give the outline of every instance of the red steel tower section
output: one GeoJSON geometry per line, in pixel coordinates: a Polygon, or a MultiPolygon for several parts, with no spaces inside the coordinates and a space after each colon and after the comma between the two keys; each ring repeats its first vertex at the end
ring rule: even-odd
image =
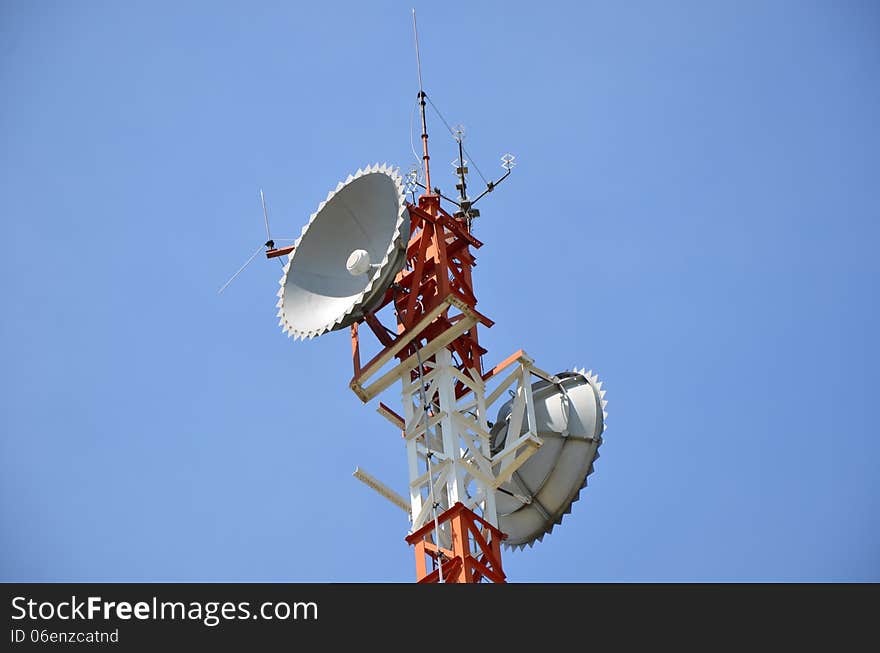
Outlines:
{"type": "MultiPolygon", "coordinates": [[[[364,317],[364,322],[382,346],[381,350],[366,363],[361,360],[361,332],[357,323],[351,326],[354,375],[350,387],[366,402],[403,377],[416,384],[425,368],[438,369],[437,353],[448,350],[454,359],[452,389],[456,400],[470,394],[475,379],[483,379],[481,356],[487,352],[478,342],[478,325],[492,326],[493,322],[477,311],[472,276],[475,258],[471,250],[483,245],[472,235],[465,220],[451,215],[441,208],[439,195],[426,193],[419,198],[418,205],[410,205],[411,237],[407,247],[407,262],[379,306],[364,317]],[[383,324],[377,314],[383,308],[392,304],[397,323],[394,331],[383,324]],[[370,381],[393,358],[399,361],[392,370],[370,381]]],[[[432,582],[443,576],[444,582],[478,582],[483,579],[504,583],[501,559],[500,543],[504,536],[498,528],[459,501],[406,537],[416,548],[418,582],[432,582]],[[433,532],[437,526],[447,530],[448,547],[433,532]]],[[[379,411],[404,430],[405,419],[381,403],[379,411]]],[[[433,404],[428,410],[439,415],[439,406],[433,404]]]]}

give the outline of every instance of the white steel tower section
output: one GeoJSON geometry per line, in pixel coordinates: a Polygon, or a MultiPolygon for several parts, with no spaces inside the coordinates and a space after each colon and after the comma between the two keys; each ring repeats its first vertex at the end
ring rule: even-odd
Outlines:
{"type": "MultiPolygon", "coordinates": [[[[416,531],[436,516],[459,502],[497,528],[496,492],[543,443],[537,434],[532,392],[532,375],[551,380],[557,379],[533,367],[531,359],[523,353],[509,362],[515,367],[488,396],[485,381],[468,369],[460,370],[453,363],[451,352],[444,348],[430,361],[425,361],[421,378],[417,367],[403,377],[402,386],[405,426],[404,431],[409,473],[409,494],[412,531],[416,531]],[[509,430],[523,434],[493,456],[491,428],[488,419],[488,410],[503,394],[506,401],[508,394],[514,398],[509,430]]],[[[445,545],[448,535],[441,526],[441,545],[445,545]]],[[[529,497],[520,497],[523,502],[529,502],[529,497]]]]}

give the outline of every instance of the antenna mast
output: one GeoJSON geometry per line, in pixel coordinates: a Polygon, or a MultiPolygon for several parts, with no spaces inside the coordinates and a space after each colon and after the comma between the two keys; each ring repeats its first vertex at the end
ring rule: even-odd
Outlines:
{"type": "Polygon", "coordinates": [[[419,100],[422,131],[421,137],[423,145],[423,165],[425,176],[425,183],[426,193],[429,195],[433,193],[430,178],[428,143],[428,137],[426,121],[426,107],[425,94],[423,90],[418,35],[415,10],[413,7],[412,11],[414,35],[417,63],[419,89],[418,98],[419,100]]]}

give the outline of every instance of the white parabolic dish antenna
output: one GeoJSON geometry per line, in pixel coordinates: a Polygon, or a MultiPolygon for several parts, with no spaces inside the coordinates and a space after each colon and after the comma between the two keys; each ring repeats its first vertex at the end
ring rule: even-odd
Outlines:
{"type": "MultiPolygon", "coordinates": [[[[500,529],[509,536],[504,543],[511,547],[522,547],[543,539],[567,514],[585,486],[602,441],[606,418],[604,392],[597,377],[581,370],[557,374],[559,385],[542,380],[532,385],[537,434],[543,441],[542,445],[496,493],[496,506],[500,529]]],[[[491,430],[493,454],[504,448],[505,443],[527,432],[528,426],[524,419],[521,432],[512,439],[508,433],[513,399],[500,407],[496,423],[491,430]]]]}
{"type": "Polygon", "coordinates": [[[410,234],[410,219],[406,204],[402,178],[389,166],[376,164],[351,175],[330,192],[306,224],[284,269],[277,306],[280,325],[287,334],[296,338],[310,338],[351,325],[378,304],[402,267],[410,234]]]}

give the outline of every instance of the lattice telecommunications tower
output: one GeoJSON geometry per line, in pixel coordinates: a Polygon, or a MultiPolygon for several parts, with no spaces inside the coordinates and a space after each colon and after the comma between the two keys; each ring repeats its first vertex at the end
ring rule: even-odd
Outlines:
{"type": "Polygon", "coordinates": [[[405,176],[384,163],[357,170],[327,195],[292,246],[277,248],[267,232],[266,257],[286,257],[277,303],[280,325],[288,336],[304,340],[345,328],[350,329],[353,365],[350,387],[365,404],[396,384],[402,401],[402,414],[380,401],[377,409],[404,438],[410,490],[405,498],[359,468],[354,475],[405,511],[412,522],[406,540],[414,547],[418,582],[505,582],[501,546],[523,547],[541,540],[571,509],[593,468],[605,427],[605,393],[597,377],[581,368],[552,375],[540,369],[522,349],[487,370],[481,362],[487,351],[480,343],[479,330],[494,323],[479,311],[473,276],[474,251],[483,246],[470,229],[479,212],[474,205],[510,175],[515,162],[509,154],[501,159],[505,174],[471,200],[468,195],[468,166],[461,128],[450,130],[458,145],[456,199],[450,199],[432,187],[425,105],[433,104],[422,88],[420,61],[418,103],[421,118],[422,164],[405,176]],[[365,361],[363,352],[368,346],[379,351],[365,361]]]}

